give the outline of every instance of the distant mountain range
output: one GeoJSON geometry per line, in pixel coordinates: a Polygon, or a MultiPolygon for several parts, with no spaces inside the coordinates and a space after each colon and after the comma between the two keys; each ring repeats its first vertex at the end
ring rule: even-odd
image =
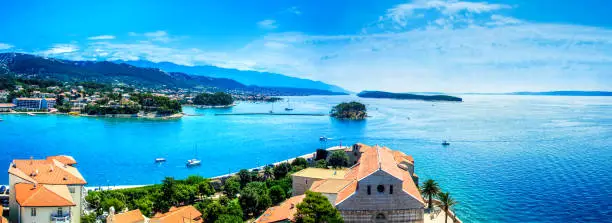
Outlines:
{"type": "Polygon", "coordinates": [[[169,72],[163,71],[157,68],[144,68],[124,63],[120,63],[104,61],[75,61],[42,57],[28,54],[14,53],[0,53],[0,74],[6,74],[25,75],[32,78],[51,79],[63,81],[82,82],[88,81],[102,83],[122,83],[136,86],[154,88],[208,88],[228,90],[237,90],[274,95],[324,95],[345,94],[342,93],[319,89],[312,89],[304,87],[269,86],[263,87],[252,85],[246,85],[235,80],[227,78],[221,78],[198,75],[193,75],[182,72],[169,72]]]}
{"type": "Polygon", "coordinates": [[[237,81],[246,85],[253,85],[265,87],[277,87],[300,88],[316,89],[321,90],[336,92],[350,93],[350,92],[338,86],[327,84],[323,82],[293,77],[275,73],[252,71],[246,71],[234,69],[230,69],[213,66],[185,66],[167,62],[154,63],[149,61],[138,60],[136,61],[114,61],[118,63],[125,63],[139,67],[154,68],[158,68],[167,72],[181,72],[196,75],[200,75],[218,78],[228,78],[237,81]]]}

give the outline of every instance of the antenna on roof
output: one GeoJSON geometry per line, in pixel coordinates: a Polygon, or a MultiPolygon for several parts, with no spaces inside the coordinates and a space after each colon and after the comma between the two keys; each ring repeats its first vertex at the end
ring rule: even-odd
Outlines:
{"type": "Polygon", "coordinates": [[[50,164],[50,171],[48,172],[53,172],[54,170],[53,166],[54,165],[50,164]]]}

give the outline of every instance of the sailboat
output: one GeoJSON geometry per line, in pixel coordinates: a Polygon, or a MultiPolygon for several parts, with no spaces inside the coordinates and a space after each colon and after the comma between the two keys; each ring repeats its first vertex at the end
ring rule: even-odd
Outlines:
{"type": "Polygon", "coordinates": [[[272,108],[269,112],[270,114],[274,113],[273,109],[274,111],[274,102],[272,102],[272,108]]]}
{"type": "MultiPolygon", "coordinates": [[[[201,162],[199,159],[195,158],[187,160],[186,166],[189,167],[198,166],[202,163],[201,162]]],[[[195,149],[195,155],[196,153],[195,157],[197,157],[197,145],[195,149]]]]}
{"type": "Polygon", "coordinates": [[[294,110],[291,106],[289,102],[289,101],[288,99],[288,104],[286,108],[285,107],[285,111],[290,111],[294,110]]]}

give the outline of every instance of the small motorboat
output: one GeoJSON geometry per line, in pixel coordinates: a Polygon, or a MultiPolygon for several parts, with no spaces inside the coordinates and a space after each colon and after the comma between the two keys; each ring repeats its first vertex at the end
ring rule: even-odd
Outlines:
{"type": "Polygon", "coordinates": [[[291,108],[285,108],[285,111],[292,111],[295,109],[291,108]]]}
{"type": "Polygon", "coordinates": [[[186,165],[189,167],[195,166],[199,166],[201,163],[201,161],[197,159],[193,158],[195,159],[191,159],[187,161],[186,165]]]}
{"type": "Polygon", "coordinates": [[[164,158],[156,158],[155,161],[155,163],[159,163],[166,162],[166,159],[164,158]]]}
{"type": "Polygon", "coordinates": [[[442,144],[444,146],[448,146],[451,144],[447,141],[443,141],[442,144]]]}
{"type": "Polygon", "coordinates": [[[27,115],[31,116],[35,116],[35,114],[33,113],[28,112],[27,115]]]}

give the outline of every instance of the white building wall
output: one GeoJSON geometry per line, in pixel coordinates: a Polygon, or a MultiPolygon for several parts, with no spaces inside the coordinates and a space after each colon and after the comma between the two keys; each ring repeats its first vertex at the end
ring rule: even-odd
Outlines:
{"type": "Polygon", "coordinates": [[[15,197],[15,192],[14,187],[15,189],[15,184],[20,183],[31,183],[11,174],[9,174],[9,186],[10,190],[9,201],[9,216],[8,220],[11,222],[17,222],[19,217],[19,207],[15,197]]]}
{"type": "MultiPolygon", "coordinates": [[[[19,209],[21,212],[20,221],[17,223],[51,223],[51,215],[56,215],[59,207],[20,207],[19,209]],[[31,214],[33,208],[37,209],[36,210],[36,216],[32,216],[31,214]]],[[[74,210],[74,207],[62,207],[63,213],[67,213],[74,210]]],[[[75,219],[71,219],[70,223],[80,223],[80,218],[79,220],[75,219]]],[[[74,212],[72,212],[72,216],[75,216],[74,212]]]]}
{"type": "Polygon", "coordinates": [[[71,222],[80,222],[81,215],[82,213],[84,200],[83,195],[84,186],[82,185],[68,185],[69,189],[71,192],[72,198],[73,200],[76,205],[73,209],[72,215],[73,221],[71,222]],[[74,189],[74,193],[72,193],[73,188],[74,189]]]}

